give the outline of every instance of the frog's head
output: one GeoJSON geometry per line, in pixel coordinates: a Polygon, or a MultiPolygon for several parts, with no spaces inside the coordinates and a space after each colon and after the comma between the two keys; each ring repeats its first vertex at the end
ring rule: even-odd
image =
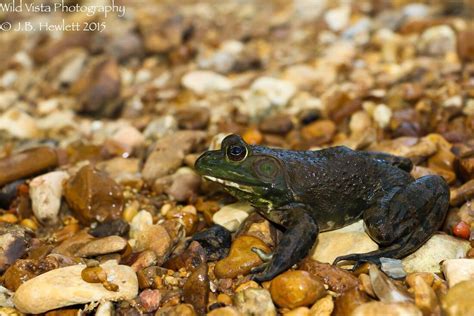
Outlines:
{"type": "Polygon", "coordinates": [[[247,200],[258,206],[275,206],[284,204],[288,202],[290,191],[287,185],[284,163],[278,158],[277,151],[268,148],[257,146],[252,146],[245,143],[241,137],[237,135],[228,135],[222,142],[220,150],[214,150],[203,153],[198,159],[195,164],[196,170],[207,179],[224,185],[225,189],[233,195],[239,198],[247,200]]]}

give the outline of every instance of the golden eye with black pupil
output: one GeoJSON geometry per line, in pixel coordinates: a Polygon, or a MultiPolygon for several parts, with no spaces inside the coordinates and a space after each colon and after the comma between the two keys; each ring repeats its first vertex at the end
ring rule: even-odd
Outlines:
{"type": "Polygon", "coordinates": [[[244,159],[247,153],[247,150],[245,146],[239,145],[232,145],[227,148],[227,155],[230,160],[235,161],[240,161],[244,159]]]}

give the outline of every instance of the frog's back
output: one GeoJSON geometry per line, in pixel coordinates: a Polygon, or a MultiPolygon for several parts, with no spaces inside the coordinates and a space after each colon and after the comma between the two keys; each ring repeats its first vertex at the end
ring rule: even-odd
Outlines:
{"type": "Polygon", "coordinates": [[[284,161],[288,172],[291,189],[296,200],[318,210],[317,214],[312,214],[317,218],[322,230],[330,230],[345,226],[358,220],[366,209],[370,207],[388,190],[393,187],[405,185],[413,180],[409,173],[383,162],[369,158],[361,152],[354,151],[346,147],[340,146],[314,151],[293,152],[292,157],[285,157],[284,161]]]}

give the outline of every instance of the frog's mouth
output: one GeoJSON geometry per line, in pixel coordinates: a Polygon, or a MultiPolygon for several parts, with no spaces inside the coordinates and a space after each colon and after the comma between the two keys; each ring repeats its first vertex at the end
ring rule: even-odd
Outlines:
{"type": "Polygon", "coordinates": [[[204,178],[206,178],[208,180],[222,184],[226,187],[229,187],[237,189],[241,191],[247,192],[250,193],[254,193],[254,191],[253,187],[248,185],[242,184],[237,183],[232,181],[220,178],[213,177],[211,176],[205,175],[204,178]]]}

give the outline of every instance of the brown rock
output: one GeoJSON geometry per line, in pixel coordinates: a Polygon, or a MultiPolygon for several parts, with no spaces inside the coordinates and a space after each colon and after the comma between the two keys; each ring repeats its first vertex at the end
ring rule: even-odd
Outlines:
{"type": "Polygon", "coordinates": [[[121,78],[119,68],[115,59],[110,58],[100,60],[94,64],[81,76],[79,80],[75,82],[71,88],[71,93],[79,98],[79,102],[81,103],[81,111],[88,114],[110,116],[116,113],[119,103],[117,99],[120,95],[121,85],[121,78]]]}
{"type": "Polygon", "coordinates": [[[61,56],[65,52],[70,49],[78,47],[89,48],[91,41],[91,34],[88,32],[75,32],[68,35],[60,38],[46,43],[42,43],[35,48],[32,55],[35,61],[40,63],[44,63],[52,59],[57,56],[61,56]]]}
{"type": "Polygon", "coordinates": [[[457,46],[458,55],[460,59],[467,62],[472,61],[474,61],[474,44],[472,43],[472,39],[474,36],[474,30],[472,29],[468,29],[458,33],[457,46]]]}
{"type": "Polygon", "coordinates": [[[310,311],[310,315],[313,316],[330,316],[332,313],[334,309],[334,304],[333,299],[331,295],[326,295],[326,296],[320,299],[311,307],[310,311]]]}
{"type": "Polygon", "coordinates": [[[177,207],[172,209],[167,212],[165,217],[170,220],[175,219],[173,220],[178,220],[184,225],[186,236],[192,235],[196,230],[198,222],[197,212],[194,206],[190,205],[184,207],[177,207]]]}
{"type": "Polygon", "coordinates": [[[56,167],[58,164],[58,159],[56,151],[52,148],[48,147],[37,147],[20,152],[4,158],[0,159],[0,187],[6,184],[22,178],[31,176],[43,170],[56,167]]]}
{"type": "Polygon", "coordinates": [[[467,315],[471,315],[474,310],[474,280],[470,280],[468,281],[464,281],[457,284],[453,287],[449,289],[448,293],[442,299],[442,306],[444,313],[448,316],[467,315]]]}
{"type": "Polygon", "coordinates": [[[217,262],[214,272],[217,278],[233,278],[239,275],[245,275],[249,273],[252,268],[258,266],[264,262],[258,257],[258,255],[251,251],[252,246],[262,250],[266,253],[270,253],[270,248],[258,238],[251,236],[242,236],[233,241],[232,246],[231,245],[229,256],[217,262]]]}
{"type": "Polygon", "coordinates": [[[149,267],[157,263],[157,257],[154,251],[150,250],[146,250],[138,254],[135,261],[131,264],[132,269],[136,272],[148,267],[149,267]]]}
{"type": "Polygon", "coordinates": [[[263,289],[248,288],[248,289],[239,292],[234,295],[233,300],[234,305],[239,312],[244,315],[276,316],[276,309],[271,299],[271,295],[267,290],[263,289]]]}
{"type": "Polygon", "coordinates": [[[302,128],[301,133],[304,140],[308,142],[312,146],[321,145],[331,141],[334,136],[336,132],[336,126],[334,122],[330,120],[319,120],[302,128]]]}
{"type": "Polygon", "coordinates": [[[306,257],[298,266],[299,269],[307,271],[316,277],[320,279],[326,284],[328,285],[330,290],[335,292],[340,293],[344,292],[349,289],[355,287],[359,285],[359,280],[354,275],[347,271],[332,265],[325,263],[321,263],[306,257]]]}
{"type": "Polygon", "coordinates": [[[454,189],[451,189],[450,199],[450,203],[452,206],[456,206],[461,204],[466,201],[472,198],[474,198],[474,179],[465,183],[459,187],[454,189]]]}
{"type": "Polygon", "coordinates": [[[123,205],[123,201],[122,190],[118,184],[104,173],[99,171],[87,164],[79,170],[76,175],[69,180],[66,185],[64,194],[67,202],[71,208],[76,214],[81,222],[85,224],[89,224],[94,221],[104,222],[107,219],[115,219],[121,216],[123,205]]]}
{"type": "Polygon", "coordinates": [[[206,133],[201,131],[178,131],[178,132],[165,136],[158,140],[153,151],[148,157],[142,170],[142,174],[145,181],[152,183],[156,179],[172,173],[182,165],[184,157],[199,145],[206,138],[206,133]]]}
{"type": "Polygon", "coordinates": [[[423,315],[430,315],[434,316],[441,315],[441,309],[440,304],[436,295],[430,284],[425,281],[423,275],[419,275],[414,277],[410,282],[415,295],[415,303],[418,308],[422,311],[423,315]]]}
{"type": "Polygon", "coordinates": [[[52,256],[49,256],[45,258],[40,260],[26,259],[22,259],[18,260],[11,266],[6,270],[3,276],[4,280],[5,287],[12,291],[16,291],[19,286],[29,280],[39,275],[49,271],[60,267],[65,265],[61,263],[58,259],[52,256]]]}
{"type": "Polygon", "coordinates": [[[369,297],[362,291],[357,287],[353,287],[344,292],[341,296],[337,297],[335,301],[335,305],[334,316],[344,316],[349,315],[359,306],[370,301],[369,297]]]}
{"type": "Polygon", "coordinates": [[[153,225],[145,227],[142,231],[137,232],[135,237],[136,243],[134,247],[137,251],[146,250],[151,250],[155,253],[157,261],[161,264],[166,260],[171,251],[172,243],[171,237],[166,229],[161,225],[153,225]]]}
{"type": "Polygon", "coordinates": [[[206,128],[208,124],[210,117],[210,112],[208,108],[202,107],[184,107],[186,108],[181,108],[176,111],[175,117],[178,122],[178,126],[182,129],[198,130],[206,128]]]}
{"type": "Polygon", "coordinates": [[[119,252],[125,249],[128,244],[124,238],[117,236],[110,236],[94,240],[93,240],[83,246],[77,251],[75,255],[79,257],[88,257],[107,254],[112,253],[119,252]]]}
{"type": "Polygon", "coordinates": [[[149,313],[150,313],[158,309],[160,305],[161,298],[161,294],[159,290],[156,290],[146,289],[139,294],[139,298],[140,304],[143,309],[144,312],[149,313]]]}
{"type": "Polygon", "coordinates": [[[84,229],[83,231],[79,232],[68,238],[64,239],[65,240],[51,251],[55,254],[60,254],[65,256],[74,257],[75,253],[82,247],[94,239],[94,237],[88,234],[84,229]]]}
{"type": "Polygon", "coordinates": [[[451,144],[444,139],[441,135],[434,134],[430,134],[428,137],[434,142],[438,145],[438,151],[428,159],[428,167],[444,178],[449,183],[453,183],[456,179],[456,175],[453,170],[454,162],[456,157],[451,151],[451,144]]]}
{"type": "Polygon", "coordinates": [[[0,222],[0,272],[2,272],[6,269],[18,259],[24,256],[28,250],[31,243],[32,232],[24,227],[4,222],[0,222]]]}
{"type": "Polygon", "coordinates": [[[412,303],[389,303],[375,302],[371,302],[359,306],[352,312],[351,316],[376,316],[380,315],[393,316],[423,316],[422,312],[412,303]]]}
{"type": "Polygon", "coordinates": [[[293,123],[289,115],[283,114],[279,114],[264,118],[259,125],[259,129],[265,133],[280,134],[286,134],[293,129],[293,123]]]}
{"type": "Polygon", "coordinates": [[[274,302],[281,307],[293,309],[297,307],[310,305],[323,296],[324,296],[325,292],[324,284],[306,271],[297,270],[295,271],[288,271],[278,276],[271,281],[270,291],[274,302]]]}
{"type": "Polygon", "coordinates": [[[163,266],[167,268],[176,271],[180,270],[182,267],[188,271],[192,271],[203,262],[204,264],[207,260],[205,251],[198,241],[192,241],[186,250],[177,256],[173,257],[167,261],[163,266]]]}
{"type": "Polygon", "coordinates": [[[192,306],[193,305],[187,304],[177,304],[179,305],[163,307],[158,310],[155,314],[155,316],[195,316],[197,315],[192,306]]]}
{"type": "Polygon", "coordinates": [[[195,311],[199,314],[205,314],[209,298],[210,284],[208,274],[208,268],[206,263],[202,263],[189,277],[183,287],[183,298],[184,302],[193,305],[195,311]]]}
{"type": "Polygon", "coordinates": [[[207,312],[207,316],[241,316],[241,315],[235,308],[230,306],[225,306],[227,307],[223,307],[214,309],[208,313],[207,312]]]}

